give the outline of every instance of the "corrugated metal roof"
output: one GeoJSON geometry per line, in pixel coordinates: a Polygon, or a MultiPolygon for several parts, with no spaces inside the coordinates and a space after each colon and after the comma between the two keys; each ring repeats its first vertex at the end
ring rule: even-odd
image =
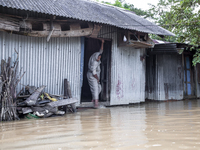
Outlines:
{"type": "Polygon", "coordinates": [[[153,47],[153,52],[169,53],[173,52],[177,53],[178,52],[176,46],[176,44],[174,44],[168,43],[170,44],[166,43],[164,44],[155,44],[154,49],[153,47]]]}
{"type": "Polygon", "coordinates": [[[0,5],[4,7],[13,8],[21,10],[24,10],[53,15],[76,19],[80,20],[106,24],[126,29],[134,30],[142,32],[155,34],[162,35],[167,35],[174,36],[174,34],[161,27],[160,27],[153,23],[137,15],[130,11],[129,11],[116,7],[95,2],[91,1],[81,0],[0,0],[0,5]]]}

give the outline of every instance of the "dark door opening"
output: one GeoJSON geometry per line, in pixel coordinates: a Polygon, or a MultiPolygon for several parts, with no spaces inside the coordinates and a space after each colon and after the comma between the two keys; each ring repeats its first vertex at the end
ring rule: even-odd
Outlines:
{"type": "MultiPolygon", "coordinates": [[[[90,57],[92,54],[99,51],[101,46],[101,40],[90,38],[85,38],[84,55],[84,59],[83,78],[83,82],[81,92],[81,102],[91,102],[92,98],[91,92],[90,89],[87,78],[88,64],[90,57]]],[[[101,60],[101,77],[100,81],[102,88],[102,90],[99,96],[99,101],[109,101],[110,97],[110,82],[111,64],[111,41],[105,41],[104,45],[104,49],[101,60]]]]}

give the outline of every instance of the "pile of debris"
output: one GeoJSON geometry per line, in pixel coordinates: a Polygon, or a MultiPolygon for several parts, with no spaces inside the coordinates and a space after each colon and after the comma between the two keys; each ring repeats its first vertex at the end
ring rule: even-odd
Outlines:
{"type": "Polygon", "coordinates": [[[75,102],[76,104],[77,100],[73,98],[65,99],[64,100],[65,97],[64,96],[52,95],[41,91],[43,91],[45,87],[46,86],[42,86],[38,88],[37,88],[33,86],[26,86],[25,89],[25,93],[23,88],[21,91],[23,92],[18,96],[17,103],[17,111],[20,116],[26,116],[28,119],[30,116],[41,117],[48,117],[54,115],[62,115],[66,113],[66,111],[70,110],[72,112],[76,112],[75,102]]]}
{"type": "Polygon", "coordinates": [[[18,75],[18,52],[16,52],[17,54],[17,58],[12,64],[11,57],[9,57],[7,61],[3,59],[1,61],[0,87],[0,121],[5,121],[18,120],[22,117],[27,117],[27,118],[31,116],[36,118],[37,117],[48,117],[54,115],[62,115],[66,113],[66,111],[70,110],[75,113],[76,109],[75,103],[78,101],[76,100],[78,99],[72,98],[71,93],[69,82],[66,78],[64,81],[64,95],[66,96],[51,95],[43,92],[45,86],[41,86],[37,88],[33,86],[27,86],[21,90],[18,94],[16,92],[17,86],[20,81],[26,72],[22,73],[22,69],[20,70],[18,75]]]}

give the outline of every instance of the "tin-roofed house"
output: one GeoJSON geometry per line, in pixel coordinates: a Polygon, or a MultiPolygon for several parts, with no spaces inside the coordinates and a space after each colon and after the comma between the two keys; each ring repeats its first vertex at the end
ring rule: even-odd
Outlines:
{"type": "Polygon", "coordinates": [[[165,101],[170,100],[179,100],[195,98],[200,97],[199,84],[200,67],[198,63],[197,66],[193,66],[192,61],[195,51],[187,50],[192,46],[187,44],[181,43],[173,43],[165,42],[157,40],[154,39],[155,47],[147,50],[146,68],[147,66],[146,75],[146,99],[151,100],[165,101]]]}
{"type": "Polygon", "coordinates": [[[70,82],[73,97],[79,98],[79,103],[87,101],[91,101],[91,97],[86,77],[88,60],[92,53],[97,52],[100,48],[100,39],[105,39],[104,50],[102,58],[101,70],[101,78],[102,90],[100,99],[109,103],[109,105],[117,105],[142,102],[145,101],[145,80],[146,64],[145,60],[146,54],[145,49],[153,47],[154,44],[148,35],[148,33],[160,35],[166,35],[173,36],[174,34],[138,16],[132,12],[119,8],[91,1],[81,0],[42,0],[38,1],[34,0],[28,0],[24,1],[18,0],[0,0],[0,58],[6,58],[14,55],[15,48],[19,53],[19,67],[27,72],[21,81],[21,85],[30,85],[38,86],[43,85],[47,86],[46,91],[53,94],[63,94],[63,81],[66,77],[70,82]]]}

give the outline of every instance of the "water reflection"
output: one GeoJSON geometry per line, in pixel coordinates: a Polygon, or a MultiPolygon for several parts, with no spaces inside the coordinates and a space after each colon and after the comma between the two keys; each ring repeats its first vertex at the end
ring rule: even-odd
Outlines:
{"type": "Polygon", "coordinates": [[[61,117],[43,119],[33,120],[25,120],[14,122],[10,122],[0,123],[0,149],[39,149],[37,150],[46,149],[57,149],[61,150],[66,149],[142,149],[198,149],[200,146],[200,136],[199,138],[200,123],[199,119],[200,115],[200,100],[192,100],[190,101],[162,102],[154,102],[137,105],[120,107],[113,107],[95,110],[95,109],[82,110],[75,114],[71,114],[61,117]]]}

